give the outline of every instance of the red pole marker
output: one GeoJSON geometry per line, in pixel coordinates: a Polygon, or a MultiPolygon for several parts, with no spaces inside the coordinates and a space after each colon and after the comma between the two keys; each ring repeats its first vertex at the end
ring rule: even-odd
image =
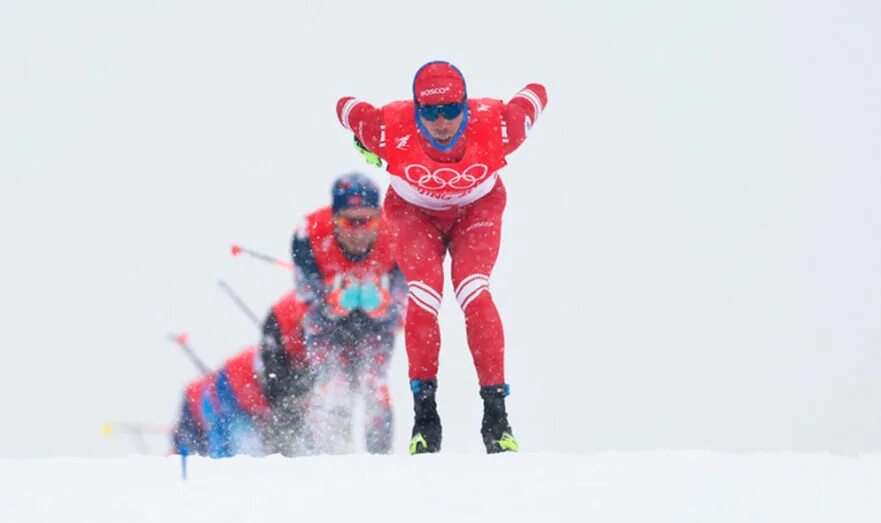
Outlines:
{"type": "Polygon", "coordinates": [[[269,263],[277,265],[292,271],[294,266],[291,262],[287,262],[253,250],[236,245],[232,245],[231,252],[232,256],[237,256],[243,253],[247,254],[253,257],[269,263]]]}

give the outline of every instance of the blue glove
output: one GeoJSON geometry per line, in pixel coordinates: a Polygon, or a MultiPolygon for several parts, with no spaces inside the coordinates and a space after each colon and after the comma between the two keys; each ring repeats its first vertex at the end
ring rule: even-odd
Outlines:
{"type": "Polygon", "coordinates": [[[378,287],[370,281],[362,285],[360,289],[360,305],[361,309],[368,313],[373,312],[381,306],[383,301],[378,287]]]}
{"type": "Polygon", "coordinates": [[[350,311],[358,308],[361,303],[361,292],[359,286],[355,283],[354,283],[344,290],[339,300],[339,306],[347,311],[350,311]]]}
{"type": "Polygon", "coordinates": [[[334,279],[333,285],[333,289],[326,298],[326,305],[324,309],[324,315],[328,317],[339,317],[346,316],[360,306],[360,288],[356,281],[350,278],[340,275],[334,279]]]}

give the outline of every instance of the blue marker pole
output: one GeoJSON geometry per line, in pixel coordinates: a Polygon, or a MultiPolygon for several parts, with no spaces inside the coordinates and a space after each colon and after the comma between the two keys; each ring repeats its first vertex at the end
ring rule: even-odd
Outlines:
{"type": "Polygon", "coordinates": [[[181,450],[181,470],[182,480],[185,481],[187,480],[187,451],[185,448],[181,450]]]}

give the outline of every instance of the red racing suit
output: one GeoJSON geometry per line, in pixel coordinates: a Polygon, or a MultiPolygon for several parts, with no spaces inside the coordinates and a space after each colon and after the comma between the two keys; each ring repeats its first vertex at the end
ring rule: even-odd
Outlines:
{"type": "Polygon", "coordinates": [[[292,258],[296,269],[296,296],[310,308],[302,321],[307,362],[315,370],[317,387],[332,379],[337,371],[342,371],[352,389],[359,391],[364,401],[367,447],[369,452],[388,453],[392,442],[392,409],[387,380],[388,368],[407,298],[404,278],[392,255],[392,236],[387,222],[383,217],[372,247],[365,255],[354,257],[344,251],[334,236],[334,219],[330,207],[325,207],[306,216],[305,222],[295,233],[292,243],[292,258]],[[368,284],[379,293],[377,308],[347,310],[340,307],[340,297],[353,285],[363,287],[368,284]]]}
{"type": "Polygon", "coordinates": [[[395,258],[407,281],[409,296],[405,326],[405,337],[411,380],[435,379],[437,374],[440,337],[437,314],[441,302],[444,276],[442,266],[447,250],[452,258],[452,281],[457,299],[465,314],[468,342],[481,386],[504,384],[504,339],[502,323],[489,290],[489,279],[498,254],[502,215],[506,201],[505,189],[499,177],[499,170],[506,165],[505,157],[522,145],[530,128],[548,103],[544,86],[530,83],[507,103],[492,99],[470,99],[467,105],[467,127],[458,142],[447,152],[433,147],[416,125],[416,111],[412,101],[400,101],[378,108],[352,97],[341,98],[337,104],[337,116],[344,127],[352,131],[364,146],[387,162],[387,169],[393,177],[383,206],[395,237],[395,258]]]}

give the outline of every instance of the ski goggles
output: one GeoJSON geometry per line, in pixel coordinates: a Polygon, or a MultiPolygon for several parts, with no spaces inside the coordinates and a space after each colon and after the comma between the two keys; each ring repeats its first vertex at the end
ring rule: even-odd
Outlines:
{"type": "Polygon", "coordinates": [[[380,222],[379,216],[365,217],[358,218],[343,216],[336,216],[336,224],[340,227],[346,229],[378,229],[380,222]]]}
{"type": "Polygon", "coordinates": [[[463,111],[465,106],[464,102],[430,105],[418,105],[418,114],[424,119],[431,122],[436,121],[441,115],[447,120],[452,120],[459,116],[463,111]]]}

